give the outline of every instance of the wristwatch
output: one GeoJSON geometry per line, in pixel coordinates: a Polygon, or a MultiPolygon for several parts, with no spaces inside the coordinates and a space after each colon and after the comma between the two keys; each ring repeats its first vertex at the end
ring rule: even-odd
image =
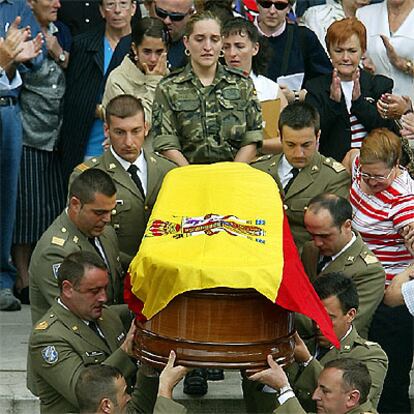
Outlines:
{"type": "Polygon", "coordinates": [[[409,60],[407,60],[405,64],[405,68],[404,72],[408,74],[410,74],[414,73],[414,62],[409,60]]]}
{"type": "Polygon", "coordinates": [[[62,53],[59,54],[58,58],[58,62],[60,63],[64,63],[66,60],[66,56],[63,50],[62,53]]]}
{"type": "Polygon", "coordinates": [[[299,102],[300,100],[300,95],[299,91],[295,90],[293,91],[294,93],[294,102],[299,102]]]}

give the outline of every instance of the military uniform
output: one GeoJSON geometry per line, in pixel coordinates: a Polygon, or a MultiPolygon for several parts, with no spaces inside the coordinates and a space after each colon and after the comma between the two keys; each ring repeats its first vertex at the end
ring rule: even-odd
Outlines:
{"type": "Polygon", "coordinates": [[[106,340],[101,338],[79,318],[60,304],[56,302],[39,321],[33,330],[29,342],[28,365],[28,376],[31,380],[28,384],[29,389],[40,398],[41,414],[56,413],[78,412],[74,388],[80,373],[85,366],[102,363],[117,367],[127,379],[133,377],[137,366],[126,353],[119,348],[125,339],[126,334],[121,321],[115,312],[109,308],[104,307],[102,315],[96,322],[106,340]]]}
{"type": "Polygon", "coordinates": [[[254,143],[261,145],[262,139],[262,118],[260,106],[254,86],[250,78],[239,71],[219,64],[212,84],[204,87],[194,73],[190,64],[184,68],[174,72],[160,82],[155,93],[151,134],[155,151],[177,150],[181,152],[189,162],[205,164],[222,161],[232,161],[241,147],[254,143]]]}
{"type": "MultiPolygon", "coordinates": [[[[381,264],[373,253],[367,247],[358,233],[355,242],[326,266],[320,274],[323,275],[334,272],[341,272],[352,279],[355,282],[359,298],[359,308],[354,323],[355,328],[362,337],[368,338],[368,331],[373,316],[384,295],[385,272],[381,264]]],[[[302,260],[306,272],[313,283],[317,276],[317,266],[320,258],[319,249],[315,246],[313,241],[304,244],[302,255],[302,260]]],[[[307,334],[296,327],[303,338],[307,334]]]]}
{"type": "MultiPolygon", "coordinates": [[[[365,363],[371,376],[372,382],[369,398],[373,406],[377,407],[387,369],[388,363],[388,359],[386,354],[378,344],[362,338],[358,335],[357,331],[354,327],[349,334],[341,341],[339,350],[333,347],[319,361],[315,358],[311,361],[307,367],[303,369],[298,363],[294,363],[287,367],[286,371],[288,375],[290,383],[298,399],[305,410],[311,412],[315,410],[315,404],[311,398],[316,387],[318,378],[325,364],[330,361],[343,358],[353,358],[365,363]]],[[[277,395],[273,393],[266,393],[261,391],[262,385],[259,383],[250,381],[243,379],[243,390],[246,400],[246,404],[249,412],[268,413],[272,412],[277,405],[277,395]]],[[[315,355],[316,351],[316,341],[314,339],[305,342],[311,354],[315,355]]]]}
{"type": "Polygon", "coordinates": [[[299,251],[301,251],[304,243],[312,239],[304,226],[304,212],[310,201],[314,196],[326,192],[333,193],[343,197],[348,198],[350,185],[351,180],[343,165],[331,158],[327,158],[316,152],[309,165],[301,169],[293,183],[288,190],[287,194],[284,193],[278,174],[278,167],[283,154],[262,156],[251,164],[254,167],[268,173],[274,178],[278,185],[284,200],[284,207],[289,223],[292,234],[299,251]]]}
{"type": "Polygon", "coordinates": [[[142,238],[145,232],[146,226],[154,205],[165,174],[176,166],[173,162],[154,153],[144,151],[144,155],[147,163],[147,188],[145,199],[131,178],[128,172],[123,168],[110,150],[107,150],[102,156],[91,159],[77,166],[71,176],[70,183],[85,170],[91,168],[101,169],[110,175],[114,182],[117,196],[116,205],[112,212],[111,223],[118,237],[120,251],[124,254],[121,257],[124,267],[127,267],[138,250],[142,238]]]}
{"type": "MultiPolygon", "coordinates": [[[[306,414],[306,412],[300,404],[297,398],[292,398],[288,400],[282,405],[278,407],[274,412],[274,414],[306,414]]],[[[347,412],[347,414],[377,414],[377,411],[374,409],[369,401],[368,401],[363,404],[347,412]]]]}
{"type": "MultiPolygon", "coordinates": [[[[98,253],[88,239],[75,225],[64,211],[56,218],[37,243],[31,258],[29,269],[29,280],[32,323],[36,323],[40,318],[54,302],[59,293],[57,278],[57,273],[60,265],[65,257],[74,252],[83,251],[98,253]]],[[[109,284],[107,289],[108,299],[108,304],[117,304],[123,302],[123,273],[120,261],[117,237],[113,228],[107,225],[99,239],[103,248],[108,262],[109,284]]]]}

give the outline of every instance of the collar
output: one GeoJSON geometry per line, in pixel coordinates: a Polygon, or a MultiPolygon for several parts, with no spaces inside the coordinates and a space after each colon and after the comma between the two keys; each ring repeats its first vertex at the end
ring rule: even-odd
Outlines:
{"type": "Polygon", "coordinates": [[[257,28],[260,34],[261,35],[268,38],[278,37],[279,36],[285,31],[287,23],[286,24],[286,19],[284,22],[281,27],[274,32],[270,35],[265,34],[260,27],[259,22],[259,16],[256,16],[255,21],[254,19],[254,24],[257,28]]]}
{"type": "Polygon", "coordinates": [[[356,240],[356,236],[354,232],[352,232],[352,237],[350,241],[336,254],[331,256],[333,261],[349,248],[356,240]]]}
{"type": "Polygon", "coordinates": [[[114,150],[112,146],[111,145],[110,150],[111,152],[114,157],[124,169],[126,172],[130,166],[131,164],[136,165],[139,171],[142,172],[145,170],[146,166],[146,162],[142,148],[140,154],[137,158],[133,163],[131,163],[120,157],[114,150]]]}
{"type": "MultiPolygon", "coordinates": [[[[57,301],[59,305],[60,305],[65,309],[70,312],[71,312],[69,308],[62,302],[60,297],[58,297],[57,301]]],[[[81,319],[88,327],[90,322],[90,321],[85,320],[81,319]]]]}

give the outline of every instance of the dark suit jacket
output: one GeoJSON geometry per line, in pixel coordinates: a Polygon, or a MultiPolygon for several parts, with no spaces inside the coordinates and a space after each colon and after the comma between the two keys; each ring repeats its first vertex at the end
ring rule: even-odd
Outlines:
{"type": "MultiPolygon", "coordinates": [[[[345,100],[343,94],[341,102],[337,103],[330,99],[330,89],[332,74],[327,74],[307,81],[304,88],[308,91],[305,101],[313,105],[319,112],[321,120],[321,133],[319,151],[323,155],[335,158],[340,163],[351,147],[351,130],[349,116],[346,106],[345,100]]],[[[392,80],[384,76],[378,75],[374,76],[363,70],[361,70],[360,82],[361,86],[361,94],[360,98],[353,102],[351,108],[351,113],[355,115],[368,132],[376,128],[383,127],[392,128],[392,121],[382,119],[378,113],[376,107],[376,103],[382,94],[392,92],[393,84],[392,80]]]]}

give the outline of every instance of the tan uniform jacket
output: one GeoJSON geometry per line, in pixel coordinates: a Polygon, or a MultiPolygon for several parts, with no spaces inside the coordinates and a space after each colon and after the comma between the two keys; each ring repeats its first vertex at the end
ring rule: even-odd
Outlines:
{"type": "Polygon", "coordinates": [[[348,198],[350,184],[351,180],[343,165],[331,158],[327,158],[316,152],[309,165],[301,169],[293,183],[285,195],[278,174],[278,169],[279,163],[283,154],[279,154],[274,156],[268,155],[261,157],[250,165],[268,173],[274,178],[278,185],[284,201],[284,207],[290,226],[291,231],[299,251],[301,251],[304,243],[312,239],[304,226],[304,212],[310,200],[315,196],[321,193],[328,192],[333,193],[348,198]]]}
{"type": "MultiPolygon", "coordinates": [[[[82,251],[92,252],[97,254],[95,249],[84,234],[77,228],[64,210],[55,220],[45,232],[39,240],[32,255],[29,268],[29,280],[32,321],[34,325],[39,319],[54,303],[59,294],[57,279],[57,272],[64,258],[71,253],[82,251]]],[[[109,267],[108,304],[116,304],[123,303],[123,273],[120,261],[120,255],[117,238],[115,232],[111,226],[107,225],[99,239],[105,252],[109,267]]]]}
{"type": "Polygon", "coordinates": [[[31,381],[28,386],[34,394],[39,396],[41,404],[41,414],[74,412],[78,411],[74,388],[80,373],[85,366],[102,363],[117,367],[126,378],[131,378],[135,373],[136,365],[126,353],[119,348],[125,339],[126,334],[121,321],[116,313],[109,308],[105,307],[101,317],[96,321],[105,337],[106,343],[86,325],[84,321],[80,319],[60,304],[56,302],[39,321],[33,329],[29,342],[28,365],[28,377],[31,381]]]}
{"type": "MultiPolygon", "coordinates": [[[[317,386],[317,381],[321,371],[326,363],[336,359],[349,358],[353,358],[366,364],[372,380],[372,385],[369,395],[369,399],[375,408],[378,404],[388,366],[388,360],[387,356],[380,346],[380,345],[362,338],[358,335],[357,331],[354,327],[347,337],[341,341],[339,350],[333,347],[318,361],[315,357],[307,367],[302,370],[297,363],[292,364],[287,370],[290,382],[300,403],[307,411],[315,411],[315,405],[311,398],[313,393],[317,386]]],[[[314,355],[316,350],[315,341],[307,341],[308,350],[314,355]]]]}
{"type": "MultiPolygon", "coordinates": [[[[369,328],[373,315],[384,295],[385,275],[384,269],[374,254],[368,248],[358,233],[355,242],[326,266],[320,274],[323,275],[333,272],[342,272],[349,277],[355,282],[359,298],[359,307],[354,325],[358,332],[362,337],[367,338],[369,328]]],[[[311,240],[310,242],[305,243],[302,254],[302,261],[306,272],[312,282],[317,278],[317,267],[320,257],[319,250],[311,240]]],[[[301,336],[308,336],[304,332],[300,331],[301,336]]]]}
{"type": "MultiPolygon", "coordinates": [[[[284,404],[278,407],[274,412],[274,414],[306,414],[306,412],[301,406],[299,402],[296,398],[292,398],[287,400],[284,404]]],[[[347,412],[347,414],[377,414],[377,412],[372,406],[369,401],[347,412]]]]}
{"type": "Polygon", "coordinates": [[[154,153],[148,152],[144,150],[144,154],[147,164],[147,190],[145,199],[129,175],[116,159],[109,149],[102,156],[91,159],[77,166],[72,174],[70,178],[70,183],[73,182],[74,178],[87,169],[92,168],[96,168],[107,172],[114,181],[116,188],[116,206],[112,213],[111,223],[116,232],[119,242],[119,247],[122,253],[121,259],[124,269],[128,267],[129,263],[138,251],[140,243],[145,232],[146,226],[154,205],[163,180],[167,172],[176,167],[174,163],[169,160],[154,153]]]}

